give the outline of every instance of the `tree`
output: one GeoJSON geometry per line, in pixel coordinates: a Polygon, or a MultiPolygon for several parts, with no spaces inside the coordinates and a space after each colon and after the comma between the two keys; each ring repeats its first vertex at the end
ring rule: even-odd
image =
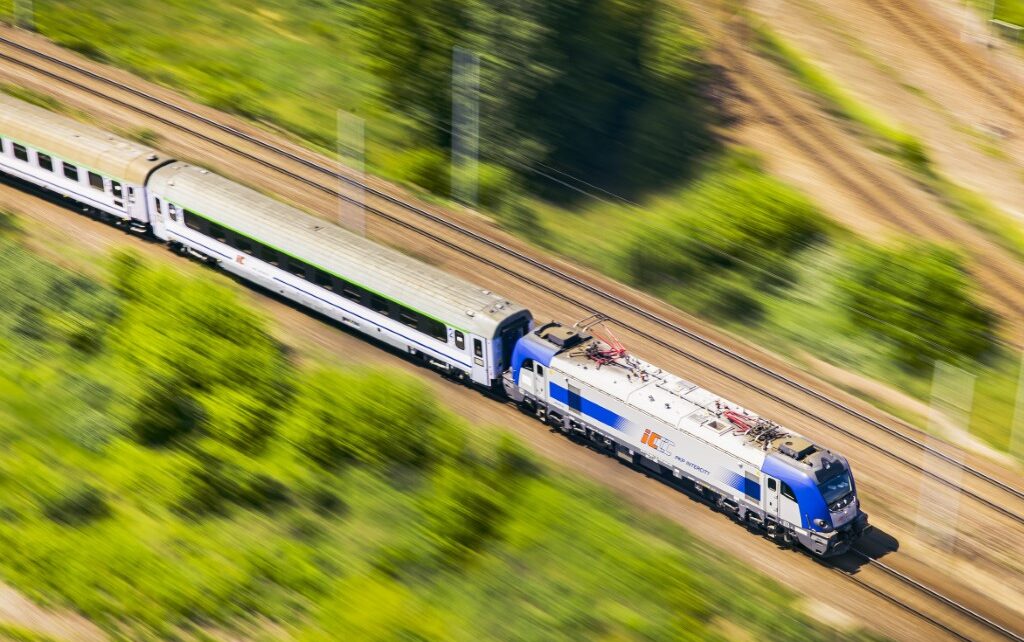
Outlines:
{"type": "Polygon", "coordinates": [[[981,358],[994,349],[995,316],[975,300],[970,279],[958,254],[932,244],[916,243],[901,247],[889,248],[873,247],[859,250],[850,258],[850,267],[838,280],[839,289],[848,306],[851,323],[888,341],[893,347],[895,359],[908,368],[921,369],[940,359],[947,360],[963,357],[973,359],[981,358]]]}
{"type": "Polygon", "coordinates": [[[661,0],[458,0],[454,2],[385,0],[368,4],[363,21],[365,46],[375,73],[383,82],[383,96],[388,107],[411,115],[417,135],[414,146],[435,145],[445,150],[450,149],[451,107],[451,62],[453,46],[462,46],[481,55],[480,78],[482,159],[512,170],[533,187],[559,196],[574,195],[538,177],[532,170],[548,172],[547,165],[620,190],[650,187],[663,178],[688,172],[690,162],[714,144],[707,126],[715,119],[704,91],[711,78],[708,67],[701,61],[699,39],[687,26],[685,16],[661,0]]]}

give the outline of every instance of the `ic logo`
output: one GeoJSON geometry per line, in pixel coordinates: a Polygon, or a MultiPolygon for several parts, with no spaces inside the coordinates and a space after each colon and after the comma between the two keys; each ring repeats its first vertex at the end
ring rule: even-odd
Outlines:
{"type": "Polygon", "coordinates": [[[656,433],[653,433],[650,429],[646,429],[644,433],[641,441],[645,444],[652,448],[657,449],[658,445],[658,442],[662,437],[656,433]]]}
{"type": "Polygon", "coordinates": [[[671,454],[670,450],[675,444],[671,441],[656,433],[649,429],[645,429],[641,442],[645,444],[651,448],[667,455],[671,454]]]}

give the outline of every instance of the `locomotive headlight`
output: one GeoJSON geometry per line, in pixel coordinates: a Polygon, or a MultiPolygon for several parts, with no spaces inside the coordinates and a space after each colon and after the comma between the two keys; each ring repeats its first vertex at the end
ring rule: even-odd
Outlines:
{"type": "Polygon", "coordinates": [[[825,520],[821,518],[814,518],[813,523],[821,529],[827,531],[831,529],[830,524],[825,520]]]}

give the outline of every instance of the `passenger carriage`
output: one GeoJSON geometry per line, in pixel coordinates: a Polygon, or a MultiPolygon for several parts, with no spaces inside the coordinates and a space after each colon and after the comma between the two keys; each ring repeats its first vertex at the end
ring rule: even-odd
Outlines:
{"type": "Polygon", "coordinates": [[[174,160],[155,150],[6,95],[0,92],[0,170],[10,175],[39,187],[72,199],[99,215],[111,216],[138,232],[146,232],[148,223],[145,190],[147,180],[152,172],[174,160]]]}
{"type": "Polygon", "coordinates": [[[216,262],[224,269],[319,312],[343,324],[408,353],[441,370],[488,387],[498,384],[517,340],[531,328],[530,312],[505,298],[330,223],[283,204],[201,168],[177,162],[155,171],[149,182],[149,204],[154,234],[180,248],[216,262]]]}

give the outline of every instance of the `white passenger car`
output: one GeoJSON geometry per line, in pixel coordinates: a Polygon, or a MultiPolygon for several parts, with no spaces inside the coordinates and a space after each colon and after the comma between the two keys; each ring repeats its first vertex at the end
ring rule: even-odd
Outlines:
{"type": "Polygon", "coordinates": [[[169,163],[173,160],[155,150],[113,135],[96,128],[0,93],[0,170],[16,178],[69,198],[99,214],[113,217],[132,226],[135,231],[144,232],[148,223],[145,188],[148,177],[156,169],[169,163]]]}
{"type": "Polygon", "coordinates": [[[218,263],[222,268],[444,370],[484,386],[497,386],[517,340],[531,329],[530,311],[501,297],[391,249],[281,203],[206,170],[177,161],[154,172],[148,183],[153,233],[160,238],[218,263]]]}

